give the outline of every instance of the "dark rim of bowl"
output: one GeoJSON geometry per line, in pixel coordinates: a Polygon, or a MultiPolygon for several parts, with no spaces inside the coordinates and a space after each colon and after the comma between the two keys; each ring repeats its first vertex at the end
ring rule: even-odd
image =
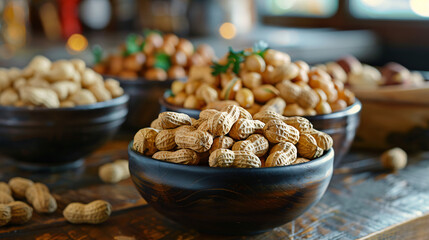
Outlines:
{"type": "MultiPolygon", "coordinates": [[[[335,112],[327,114],[322,114],[311,116],[312,115],[306,116],[300,116],[306,118],[310,120],[314,120],[318,118],[328,119],[337,118],[353,115],[358,113],[361,111],[362,105],[360,101],[356,98],[354,103],[351,105],[340,111],[335,112]]],[[[199,115],[200,111],[201,110],[189,109],[180,107],[167,103],[164,97],[161,97],[159,101],[160,104],[172,110],[188,114],[189,113],[195,115],[199,115]]]]}
{"type": "Polygon", "coordinates": [[[292,169],[290,170],[301,168],[308,168],[315,167],[319,165],[325,164],[331,160],[331,158],[333,163],[334,155],[334,149],[332,148],[324,152],[324,154],[320,157],[312,160],[308,162],[285,166],[272,167],[256,168],[223,168],[204,166],[193,165],[189,165],[174,163],[158,160],[152,158],[141,154],[132,149],[133,142],[132,140],[128,146],[128,153],[131,155],[135,155],[135,159],[139,160],[140,162],[142,157],[148,160],[156,161],[161,166],[178,168],[180,170],[195,171],[199,170],[219,172],[220,171],[233,172],[241,171],[239,172],[254,171],[269,172],[273,170],[277,170],[292,169]]]}
{"type": "Polygon", "coordinates": [[[99,102],[93,104],[76,106],[77,107],[67,107],[51,108],[35,107],[37,108],[24,107],[4,106],[0,106],[0,112],[3,111],[14,111],[18,112],[21,111],[42,112],[54,111],[65,112],[75,111],[88,110],[92,110],[106,108],[116,106],[127,103],[129,101],[129,97],[128,93],[118,97],[107,101],[99,102]]]}
{"type": "Polygon", "coordinates": [[[105,74],[102,75],[104,79],[111,78],[117,80],[122,84],[141,85],[152,84],[156,83],[161,84],[169,84],[177,80],[185,82],[187,79],[187,77],[173,79],[169,78],[163,81],[155,80],[149,80],[145,78],[141,77],[133,78],[129,78],[129,79],[116,76],[108,75],[104,75],[105,74]]]}
{"type": "Polygon", "coordinates": [[[311,116],[303,116],[311,121],[313,119],[322,118],[326,119],[339,118],[343,117],[357,114],[361,111],[362,107],[362,105],[359,99],[356,98],[354,103],[346,108],[340,111],[335,112],[327,114],[322,114],[311,116]]]}

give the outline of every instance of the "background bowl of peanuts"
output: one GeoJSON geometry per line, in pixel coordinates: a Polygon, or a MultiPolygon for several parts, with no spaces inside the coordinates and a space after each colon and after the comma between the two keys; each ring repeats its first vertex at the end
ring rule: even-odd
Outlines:
{"type": "Polygon", "coordinates": [[[188,39],[180,38],[174,34],[162,34],[157,31],[150,31],[146,30],[143,35],[135,34],[128,35],[124,43],[120,45],[116,54],[112,54],[103,59],[102,56],[102,50],[98,48],[94,49],[95,64],[93,68],[96,72],[106,77],[112,77],[119,80],[126,93],[130,96],[129,114],[125,123],[128,129],[136,130],[149,125],[152,120],[156,117],[160,110],[158,100],[169,87],[174,80],[186,81],[190,66],[206,66],[210,65],[212,60],[215,56],[214,51],[208,44],[202,44],[196,47],[188,39]]]}
{"type": "Polygon", "coordinates": [[[45,57],[37,56],[23,69],[13,68],[0,70],[0,154],[19,162],[20,166],[38,168],[63,166],[76,164],[78,160],[90,153],[99,147],[113,136],[125,120],[128,110],[127,106],[129,97],[125,94],[118,81],[111,79],[105,80],[91,69],[86,67],[84,62],[77,59],[52,62],[45,57]]]}
{"type": "Polygon", "coordinates": [[[286,117],[295,116],[302,116],[308,118],[316,128],[329,134],[335,139],[334,148],[336,152],[335,159],[335,165],[339,163],[342,157],[348,150],[353,140],[360,121],[359,116],[362,104],[355,98],[353,93],[344,87],[347,76],[346,72],[340,64],[333,62],[311,67],[303,61],[292,62],[288,54],[268,48],[262,43],[258,43],[252,48],[237,52],[230,49],[228,54],[210,67],[206,66],[196,66],[191,68],[187,82],[173,82],[171,89],[165,93],[164,98],[160,99],[163,111],[176,111],[186,113],[193,117],[197,116],[202,109],[215,109],[220,110],[223,106],[231,104],[243,107],[253,115],[267,110],[275,112],[286,117]]]}
{"type": "Polygon", "coordinates": [[[220,111],[211,109],[202,111],[198,119],[191,119],[187,114],[172,112],[160,113],[158,118],[147,128],[139,130],[128,148],[130,169],[132,179],[143,198],[160,213],[179,223],[198,230],[218,234],[252,234],[267,231],[294,219],[306,211],[322,197],[330,181],[333,170],[334,153],[332,139],[329,135],[314,129],[307,119],[300,117],[286,119],[274,112],[263,112],[253,118],[243,107],[228,105],[220,111]]]}
{"type": "Polygon", "coordinates": [[[408,69],[398,63],[390,62],[383,66],[377,67],[362,63],[357,59],[351,56],[346,56],[336,61],[346,67],[347,71],[347,79],[346,83],[349,87],[361,101],[363,106],[361,114],[362,122],[356,134],[356,139],[353,143],[353,147],[368,149],[383,149],[396,147],[400,147],[404,149],[408,152],[425,150],[429,150],[429,142],[427,141],[429,134],[429,124],[428,126],[429,113],[428,109],[429,105],[429,77],[428,72],[414,71],[408,69]]]}

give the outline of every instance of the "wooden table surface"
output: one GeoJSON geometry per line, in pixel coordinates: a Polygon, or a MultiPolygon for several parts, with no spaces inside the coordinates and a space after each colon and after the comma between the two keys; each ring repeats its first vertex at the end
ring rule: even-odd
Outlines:
{"type": "MultiPolygon", "coordinates": [[[[19,176],[46,183],[50,188],[58,203],[58,210],[52,214],[35,214],[28,224],[0,227],[0,239],[6,240],[11,239],[62,239],[113,239],[120,240],[143,239],[157,240],[166,239],[188,240],[195,239],[247,239],[258,240],[281,239],[427,239],[429,232],[429,152],[412,156],[409,166],[398,173],[367,172],[344,175],[335,175],[325,195],[320,202],[299,218],[292,222],[260,235],[246,237],[242,236],[227,237],[203,235],[192,229],[185,228],[165,218],[156,212],[140,197],[131,180],[125,180],[117,184],[104,184],[98,177],[98,167],[102,164],[121,158],[127,158],[126,148],[128,141],[118,139],[110,142],[86,159],[84,167],[59,173],[31,173],[20,170],[14,166],[13,162],[4,159],[0,161],[0,181],[8,181],[11,177],[19,176]],[[62,211],[69,202],[89,202],[97,199],[105,199],[113,205],[113,212],[108,221],[99,225],[74,225],[66,222],[62,215],[62,211]]],[[[347,156],[347,160],[361,159],[376,156],[374,153],[352,153],[347,156]]]]}

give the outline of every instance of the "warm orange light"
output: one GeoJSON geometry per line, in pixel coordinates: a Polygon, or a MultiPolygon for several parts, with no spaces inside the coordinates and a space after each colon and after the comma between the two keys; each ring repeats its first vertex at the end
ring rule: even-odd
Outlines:
{"type": "Polygon", "coordinates": [[[88,42],[86,38],[83,35],[79,34],[72,34],[68,39],[66,44],[69,49],[75,52],[79,52],[83,51],[87,48],[88,44],[88,42]]]}
{"type": "Polygon", "coordinates": [[[219,29],[219,32],[222,37],[226,39],[231,39],[235,37],[236,35],[236,29],[235,25],[229,22],[226,22],[222,24],[219,29]]]}
{"type": "Polygon", "coordinates": [[[410,0],[410,6],[413,11],[414,12],[419,15],[425,17],[429,17],[429,1],[427,0],[410,0]]]}
{"type": "Polygon", "coordinates": [[[5,35],[4,38],[10,43],[17,46],[23,46],[25,43],[26,34],[26,30],[25,25],[19,23],[13,22],[9,24],[5,31],[5,35]]]}

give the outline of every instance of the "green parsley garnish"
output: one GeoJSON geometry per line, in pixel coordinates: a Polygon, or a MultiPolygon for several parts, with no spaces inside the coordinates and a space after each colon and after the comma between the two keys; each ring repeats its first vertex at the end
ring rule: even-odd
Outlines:
{"type": "Polygon", "coordinates": [[[132,54],[140,51],[141,49],[141,48],[137,42],[138,37],[139,36],[135,34],[131,34],[127,36],[125,43],[125,47],[124,56],[128,56],[132,54]]]}
{"type": "Polygon", "coordinates": [[[164,53],[157,53],[155,56],[155,62],[154,67],[156,68],[160,68],[166,71],[170,68],[171,65],[170,56],[164,53]]]}
{"type": "Polygon", "coordinates": [[[265,52],[268,48],[268,44],[266,42],[262,41],[258,41],[258,42],[254,44],[252,51],[253,52],[245,52],[244,50],[240,51],[235,51],[230,47],[229,46],[229,51],[227,59],[227,63],[224,65],[217,63],[219,62],[214,62],[212,66],[210,67],[213,69],[212,74],[214,76],[220,75],[221,73],[225,73],[231,68],[234,73],[238,75],[240,70],[240,63],[244,62],[245,61],[245,57],[249,56],[253,54],[259,54],[262,58],[265,52]]]}

